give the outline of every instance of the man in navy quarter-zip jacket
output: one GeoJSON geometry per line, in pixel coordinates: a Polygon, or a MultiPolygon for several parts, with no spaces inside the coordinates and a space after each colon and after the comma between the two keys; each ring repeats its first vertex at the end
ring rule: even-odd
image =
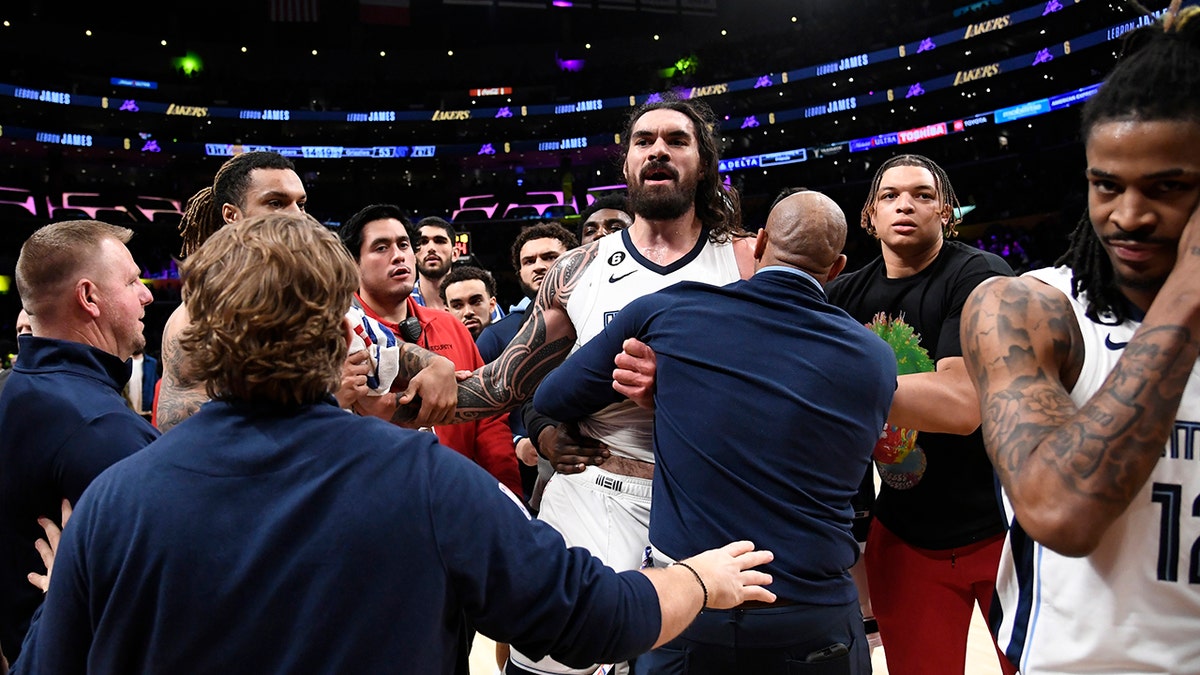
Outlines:
{"type": "Polygon", "coordinates": [[[133,232],[95,221],[68,221],[40,228],[23,244],[16,268],[17,285],[34,334],[18,337],[20,357],[0,397],[0,644],[9,659],[17,658],[31,617],[42,600],[42,593],[25,579],[43,565],[33,545],[42,534],[37,518],[57,516],[63,498],[75,502],[92,480],[109,466],[146,446],[160,434],[127,406],[121,392],[130,377],[131,354],[144,348],[143,311],[153,296],[140,279],[140,269],[125,246],[133,232]]]}
{"type": "Polygon", "coordinates": [[[851,503],[889,409],[896,380],[895,360],[887,345],[826,299],[821,286],[844,268],[845,218],[837,204],[820,193],[801,191],[779,201],[755,243],[755,276],[723,287],[685,282],[631,302],[594,338],[545,379],[535,395],[535,408],[557,419],[575,420],[622,397],[612,389],[613,360],[628,338],[639,338],[655,351],[657,364],[654,449],[658,469],[653,484],[650,536],[655,562],[682,559],[735,532],[790,552],[768,566],[779,600],[773,607],[752,602],[730,611],[706,611],[677,640],[636,660],[636,673],[787,673],[791,662],[827,661],[821,673],[870,673],[870,659],[854,584],[848,572],[859,554],[851,529],[851,503]]]}

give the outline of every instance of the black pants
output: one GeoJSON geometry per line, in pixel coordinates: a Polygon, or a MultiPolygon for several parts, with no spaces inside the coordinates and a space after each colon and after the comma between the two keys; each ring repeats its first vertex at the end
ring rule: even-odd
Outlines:
{"type": "Polygon", "coordinates": [[[842,606],[797,605],[743,610],[704,610],[683,634],[658,649],[638,657],[634,675],[736,675],[752,673],[756,675],[868,675],[871,671],[870,651],[863,629],[863,621],[857,600],[842,606]]]}

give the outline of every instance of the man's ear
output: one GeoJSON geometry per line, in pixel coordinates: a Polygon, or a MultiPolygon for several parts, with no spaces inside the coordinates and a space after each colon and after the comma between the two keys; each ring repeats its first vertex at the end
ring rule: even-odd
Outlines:
{"type": "Polygon", "coordinates": [[[767,230],[765,226],[759,230],[755,243],[754,252],[754,257],[755,261],[759,261],[762,259],[768,239],[767,230]]]}
{"type": "Polygon", "coordinates": [[[348,348],[351,344],[354,336],[352,323],[348,317],[344,316],[342,318],[343,335],[348,348]]]}
{"type": "Polygon", "coordinates": [[[835,278],[844,270],[848,260],[847,256],[844,254],[839,254],[835,260],[826,276],[826,283],[833,280],[835,278]]]}
{"type": "Polygon", "coordinates": [[[227,224],[231,224],[236,222],[242,218],[243,214],[240,208],[235,205],[228,203],[224,203],[221,208],[221,213],[223,221],[227,224]]]}
{"type": "Polygon", "coordinates": [[[75,290],[75,299],[80,308],[94,319],[99,317],[100,313],[100,307],[97,301],[98,286],[89,279],[83,278],[76,283],[75,290]]]}

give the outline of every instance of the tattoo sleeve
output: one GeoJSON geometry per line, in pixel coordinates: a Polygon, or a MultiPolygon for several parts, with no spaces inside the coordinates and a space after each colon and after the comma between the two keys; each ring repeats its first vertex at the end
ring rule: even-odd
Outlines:
{"type": "Polygon", "coordinates": [[[456,418],[465,421],[489,416],[514,408],[529,398],[546,375],[565,360],[577,336],[566,309],[569,298],[587,267],[595,259],[597,247],[587,246],[565,253],[549,271],[535,300],[528,310],[531,314],[517,334],[499,357],[473,374],[469,379],[459,383],[459,399],[456,418]]]}
{"type": "Polygon", "coordinates": [[[401,376],[407,379],[414,377],[422,370],[435,358],[435,354],[414,344],[401,341],[400,346],[399,372],[401,376]]]}
{"type": "Polygon", "coordinates": [[[1076,318],[1065,295],[1033,279],[989,284],[969,301],[963,319],[964,347],[968,368],[980,393],[984,441],[999,477],[1016,504],[1024,498],[1051,501],[1073,495],[1100,511],[1084,517],[1116,518],[1142,487],[1160,457],[1196,355],[1188,328],[1179,325],[1143,324],[1100,389],[1083,406],[1077,406],[1068,394],[1082,367],[1084,352],[1076,318]]]}
{"type": "Polygon", "coordinates": [[[165,432],[196,412],[202,404],[209,400],[204,383],[196,381],[187,373],[187,357],[181,348],[178,332],[164,336],[162,348],[163,376],[160,390],[156,421],[159,430],[165,432]]]}

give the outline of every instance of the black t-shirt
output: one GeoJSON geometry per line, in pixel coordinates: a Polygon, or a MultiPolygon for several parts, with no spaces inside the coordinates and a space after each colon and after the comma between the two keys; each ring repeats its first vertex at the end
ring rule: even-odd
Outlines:
{"type": "MultiPolygon", "coordinates": [[[[925,469],[914,486],[900,490],[884,482],[871,511],[886,527],[910,545],[935,551],[971,544],[1004,531],[994,473],[984,449],[979,429],[967,436],[920,432],[916,443],[925,456],[925,469]]],[[[994,276],[1013,276],[1011,268],[1002,258],[955,241],[946,241],[936,259],[921,272],[905,278],[887,279],[883,258],[877,258],[861,270],[838,277],[825,288],[830,301],[866,325],[881,311],[890,319],[902,318],[920,336],[920,343],[935,364],[943,358],[962,356],[959,329],[961,313],[967,297],[983,281],[994,276]]],[[[873,492],[873,481],[866,480],[863,487],[873,492]]],[[[871,493],[862,501],[869,505],[871,493]]]]}

